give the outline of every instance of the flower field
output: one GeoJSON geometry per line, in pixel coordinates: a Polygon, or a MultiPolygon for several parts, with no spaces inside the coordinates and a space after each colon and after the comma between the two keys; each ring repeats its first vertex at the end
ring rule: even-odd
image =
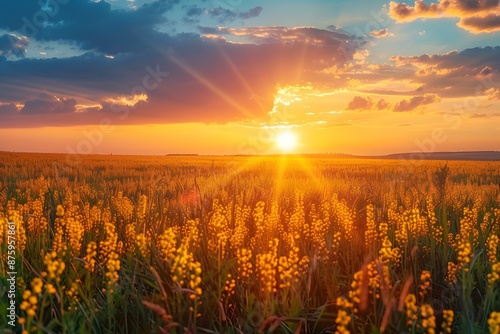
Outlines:
{"type": "Polygon", "coordinates": [[[378,160],[343,158],[284,156],[248,157],[168,156],[164,157],[128,156],[80,156],[76,162],[58,154],[0,153],[0,235],[2,260],[0,264],[0,333],[49,333],[500,333],[500,162],[378,160]],[[11,272],[15,272],[15,328],[9,325],[8,310],[11,272]]]}

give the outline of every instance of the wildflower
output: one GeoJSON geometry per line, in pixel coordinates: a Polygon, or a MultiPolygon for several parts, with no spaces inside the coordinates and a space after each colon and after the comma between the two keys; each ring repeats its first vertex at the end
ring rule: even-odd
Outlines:
{"type": "Polygon", "coordinates": [[[298,269],[299,257],[298,258],[299,248],[295,244],[294,238],[290,236],[290,243],[292,246],[289,252],[289,256],[283,256],[279,257],[278,264],[278,272],[280,280],[279,288],[286,288],[291,286],[299,281],[299,273],[298,269]]]}
{"type": "Polygon", "coordinates": [[[491,272],[487,274],[489,284],[492,285],[497,281],[500,280],[500,262],[497,262],[491,266],[491,272]]]}
{"type": "Polygon", "coordinates": [[[490,316],[488,320],[489,330],[491,334],[500,334],[500,312],[494,311],[490,314],[490,316]]]}
{"type": "Polygon", "coordinates": [[[160,251],[163,260],[171,264],[172,260],[174,259],[176,255],[177,245],[177,241],[175,233],[171,227],[170,227],[161,234],[158,239],[158,244],[160,251]]]}
{"type": "Polygon", "coordinates": [[[36,312],[38,303],[38,297],[35,295],[29,290],[25,290],[22,297],[23,300],[20,305],[20,309],[26,312],[27,316],[31,318],[33,318],[36,316],[36,312]]]}
{"type": "Polygon", "coordinates": [[[225,282],[224,291],[227,297],[229,297],[235,293],[236,280],[232,278],[232,276],[229,272],[227,275],[227,278],[225,282]]]}
{"type": "Polygon", "coordinates": [[[136,235],[136,244],[139,251],[143,259],[148,259],[150,254],[150,238],[143,233],[136,235]]]}
{"type": "Polygon", "coordinates": [[[260,279],[261,284],[261,291],[269,293],[276,292],[276,270],[278,263],[277,255],[277,251],[279,239],[274,239],[269,242],[269,246],[270,250],[266,253],[262,254],[258,254],[256,258],[256,264],[257,268],[256,271],[260,279]]]}
{"type": "Polygon", "coordinates": [[[460,240],[458,244],[457,251],[458,255],[457,258],[459,270],[462,269],[466,272],[469,270],[468,266],[472,260],[472,256],[473,256],[470,242],[462,240],[460,240]]]}
{"type": "Polygon", "coordinates": [[[42,293],[43,283],[42,279],[37,277],[36,279],[35,277],[31,283],[33,293],[37,295],[42,293]]]}
{"type": "Polygon", "coordinates": [[[421,307],[420,314],[421,314],[422,322],[421,324],[423,329],[425,333],[434,334],[436,325],[434,311],[431,305],[427,304],[423,304],[421,307]]]}
{"type": "Polygon", "coordinates": [[[337,325],[336,332],[334,333],[343,334],[348,334],[351,332],[347,329],[351,321],[351,317],[348,313],[347,310],[352,307],[352,304],[344,297],[339,297],[336,302],[338,309],[337,316],[335,321],[337,325]]]}
{"type": "Polygon", "coordinates": [[[455,263],[451,262],[448,262],[447,269],[447,276],[446,278],[448,282],[452,283],[456,283],[457,279],[457,275],[458,267],[455,263]]]}
{"type": "Polygon", "coordinates": [[[84,258],[85,263],[84,268],[90,272],[94,272],[96,260],[95,258],[97,255],[97,246],[96,242],[92,241],[87,245],[86,252],[86,254],[84,258]]]}
{"type": "Polygon", "coordinates": [[[63,260],[58,259],[57,253],[54,251],[51,252],[46,254],[44,259],[44,263],[46,266],[46,271],[42,272],[42,276],[47,277],[51,280],[56,280],[58,283],[61,279],[61,276],[66,266],[63,260]]]}
{"type": "Polygon", "coordinates": [[[357,313],[359,304],[361,303],[361,301],[363,290],[363,270],[359,270],[361,271],[357,271],[354,275],[354,279],[351,284],[351,288],[349,291],[349,297],[351,301],[352,299],[354,310],[353,308],[354,313],[357,313]]]}
{"type": "Polygon", "coordinates": [[[118,254],[113,251],[109,254],[109,255],[106,262],[106,271],[105,276],[107,280],[107,290],[111,293],[113,293],[119,279],[119,275],[118,272],[121,268],[120,260],[118,254]]]}
{"type": "Polygon", "coordinates": [[[135,253],[136,242],[137,238],[136,237],[136,224],[134,223],[130,223],[125,226],[125,250],[133,254],[135,253]]]}
{"type": "Polygon", "coordinates": [[[392,248],[392,244],[388,237],[386,236],[379,251],[379,257],[380,261],[384,264],[388,264],[390,263],[397,264],[399,260],[400,257],[399,248],[392,248]]]}
{"type": "Polygon", "coordinates": [[[70,301],[70,305],[67,310],[76,310],[79,299],[78,295],[79,295],[78,289],[80,281],[78,278],[77,280],[73,281],[70,288],[66,293],[70,301]]]}
{"type": "Polygon", "coordinates": [[[423,270],[420,276],[419,294],[420,298],[424,298],[424,296],[428,293],[431,288],[431,283],[432,283],[430,271],[426,270],[423,270]]]}
{"type": "Polygon", "coordinates": [[[45,285],[46,291],[50,294],[55,294],[57,291],[53,284],[52,283],[48,283],[45,285]]]}
{"type": "Polygon", "coordinates": [[[418,308],[416,304],[416,298],[414,294],[408,294],[405,299],[405,304],[407,321],[407,325],[412,326],[412,325],[418,318],[418,308]]]}
{"type": "Polygon", "coordinates": [[[145,220],[147,207],[147,196],[143,195],[141,195],[139,199],[139,202],[137,208],[137,216],[138,222],[140,226],[143,226],[145,220]]]}
{"type": "Polygon", "coordinates": [[[371,249],[374,247],[377,236],[375,221],[374,214],[374,206],[371,204],[369,204],[366,209],[366,227],[364,235],[365,237],[365,245],[366,249],[371,249]]]}
{"type": "Polygon", "coordinates": [[[447,309],[443,310],[443,320],[442,324],[443,332],[446,333],[451,333],[452,331],[452,325],[454,318],[454,314],[453,310],[445,310],[447,309]]]}
{"type": "Polygon", "coordinates": [[[84,229],[82,224],[77,220],[73,218],[68,218],[65,226],[66,234],[69,240],[69,244],[71,251],[72,255],[74,256],[80,253],[81,247],[81,243],[83,239],[84,229]]]}

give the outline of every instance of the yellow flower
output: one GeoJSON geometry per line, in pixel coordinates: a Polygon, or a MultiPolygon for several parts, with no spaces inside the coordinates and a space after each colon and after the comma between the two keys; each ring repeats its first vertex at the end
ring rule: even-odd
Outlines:
{"type": "Polygon", "coordinates": [[[419,294],[420,298],[422,298],[428,293],[431,288],[432,281],[431,279],[431,275],[430,271],[426,270],[423,270],[420,276],[419,294]]]}
{"type": "Polygon", "coordinates": [[[63,207],[62,205],[58,205],[56,209],[56,216],[61,217],[63,217],[65,212],[63,207]]]}
{"type": "Polygon", "coordinates": [[[37,295],[42,293],[43,283],[42,279],[40,278],[34,278],[32,282],[31,283],[32,289],[35,294],[37,294],[37,295]]]}
{"type": "Polygon", "coordinates": [[[416,304],[416,298],[414,294],[408,294],[405,299],[405,304],[407,320],[407,323],[410,327],[418,318],[418,313],[417,315],[418,308],[416,304]]]}
{"type": "Polygon", "coordinates": [[[444,333],[451,333],[452,329],[452,325],[454,318],[454,311],[452,310],[445,310],[447,309],[443,310],[443,319],[442,326],[444,333]]]}
{"type": "Polygon", "coordinates": [[[488,320],[489,330],[491,334],[499,334],[500,332],[500,312],[496,311],[493,311],[490,315],[490,316],[488,320]]]}
{"type": "Polygon", "coordinates": [[[57,292],[56,289],[53,284],[49,283],[48,282],[45,286],[46,289],[49,294],[55,294],[57,292]]]}
{"type": "Polygon", "coordinates": [[[431,305],[427,304],[423,304],[421,307],[422,326],[425,332],[425,333],[434,334],[436,325],[434,311],[431,305]]]}

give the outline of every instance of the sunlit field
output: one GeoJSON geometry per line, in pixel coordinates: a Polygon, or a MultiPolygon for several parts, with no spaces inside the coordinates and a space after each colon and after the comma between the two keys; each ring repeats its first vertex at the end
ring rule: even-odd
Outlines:
{"type": "MultiPolygon", "coordinates": [[[[500,333],[500,268],[499,247],[500,221],[500,162],[378,160],[298,156],[238,157],[173,156],[157,157],[101,156],[80,156],[75,159],[55,154],[0,153],[0,237],[1,241],[0,333],[13,333],[7,322],[10,264],[15,266],[16,331],[26,333],[486,333],[500,333]],[[15,235],[15,248],[8,240],[15,235]]],[[[284,149],[291,141],[283,141],[284,149]]]]}

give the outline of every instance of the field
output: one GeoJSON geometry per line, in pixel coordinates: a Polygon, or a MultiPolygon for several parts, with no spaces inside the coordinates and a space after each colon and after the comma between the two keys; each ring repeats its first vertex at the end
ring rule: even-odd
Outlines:
{"type": "Polygon", "coordinates": [[[1,243],[0,332],[47,333],[435,333],[500,333],[500,162],[380,160],[344,158],[284,156],[248,157],[169,156],[165,157],[83,156],[75,158],[54,154],[0,153],[0,237],[1,243]],[[15,293],[15,327],[10,326],[8,293],[15,293]]]}

